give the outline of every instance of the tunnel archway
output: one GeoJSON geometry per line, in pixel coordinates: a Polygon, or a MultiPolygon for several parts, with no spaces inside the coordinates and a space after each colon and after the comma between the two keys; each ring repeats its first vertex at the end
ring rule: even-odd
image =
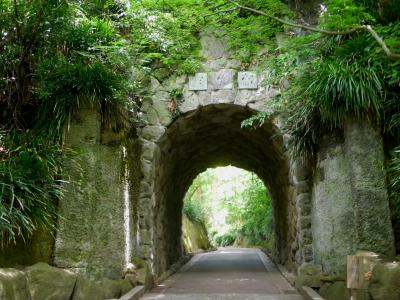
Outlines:
{"type": "Polygon", "coordinates": [[[181,116],[170,125],[158,142],[159,150],[155,163],[155,180],[154,185],[155,197],[154,220],[155,224],[154,253],[155,260],[154,264],[155,272],[160,274],[182,256],[181,233],[182,208],[184,195],[196,176],[210,167],[232,165],[245,170],[252,171],[263,180],[271,194],[274,216],[274,232],[276,239],[276,247],[277,259],[281,262],[286,262],[289,257],[289,244],[293,242],[290,233],[292,229],[288,219],[290,196],[289,163],[282,137],[277,126],[271,121],[267,122],[261,127],[257,129],[241,129],[241,122],[255,112],[246,107],[232,104],[216,104],[202,107],[181,116]]]}

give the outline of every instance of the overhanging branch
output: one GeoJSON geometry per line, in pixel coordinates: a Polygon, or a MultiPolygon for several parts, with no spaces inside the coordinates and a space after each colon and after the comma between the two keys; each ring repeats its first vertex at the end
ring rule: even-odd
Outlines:
{"type": "Polygon", "coordinates": [[[347,30],[341,31],[334,31],[321,29],[314,27],[296,23],[291,22],[274,16],[266,13],[262,11],[245,6],[238,3],[232,0],[226,0],[235,6],[235,8],[228,9],[217,11],[209,15],[208,16],[235,10],[236,9],[242,9],[253,12],[257,14],[261,15],[285,25],[292,27],[298,28],[309,31],[314,32],[320,33],[324,35],[349,35],[357,32],[364,31],[368,31],[375,40],[380,46],[386,55],[391,59],[400,60],[400,54],[394,53],[390,50],[384,41],[373,28],[369,25],[363,25],[354,27],[347,30]]]}

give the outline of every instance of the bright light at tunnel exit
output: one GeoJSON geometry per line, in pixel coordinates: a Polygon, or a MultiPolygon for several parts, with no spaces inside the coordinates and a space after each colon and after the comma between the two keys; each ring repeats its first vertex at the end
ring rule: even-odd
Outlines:
{"type": "Polygon", "coordinates": [[[250,179],[251,173],[245,170],[230,165],[224,167],[210,168],[201,174],[206,174],[210,172],[215,175],[217,183],[210,186],[214,201],[211,202],[211,208],[210,215],[211,227],[218,228],[218,233],[223,234],[229,231],[230,225],[225,221],[228,216],[228,211],[226,207],[221,206],[221,199],[232,197],[238,192],[246,188],[247,182],[244,178],[250,179]]]}
{"type": "MultiPolygon", "coordinates": [[[[238,180],[240,176],[248,172],[242,169],[237,168],[232,166],[228,166],[224,167],[219,167],[212,170],[216,176],[221,183],[215,187],[213,193],[216,199],[221,199],[225,197],[233,196],[236,190],[241,189],[245,187],[244,183],[238,180]]],[[[220,207],[219,209],[213,209],[212,219],[213,227],[218,228],[220,233],[223,234],[229,231],[230,226],[226,223],[226,219],[228,215],[228,209],[220,207]]]]}

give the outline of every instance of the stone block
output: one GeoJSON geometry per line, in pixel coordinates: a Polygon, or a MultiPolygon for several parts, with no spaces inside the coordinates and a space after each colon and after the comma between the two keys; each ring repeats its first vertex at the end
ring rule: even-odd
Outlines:
{"type": "Polygon", "coordinates": [[[139,284],[137,276],[133,274],[127,274],[126,276],[125,274],[125,279],[128,279],[133,287],[137,286],[139,284]]]}
{"type": "Polygon", "coordinates": [[[44,263],[38,263],[34,265],[26,268],[26,275],[28,280],[30,292],[33,300],[57,299],[55,297],[56,294],[59,299],[70,299],[71,295],[72,295],[77,278],[76,274],[69,271],[50,266],[44,263]]]}
{"type": "Polygon", "coordinates": [[[256,89],[258,88],[258,84],[257,75],[255,72],[238,72],[238,88],[241,89],[256,89]]]}
{"type": "Polygon", "coordinates": [[[135,257],[131,260],[137,267],[137,279],[139,284],[143,285],[147,288],[150,288],[153,284],[153,278],[148,264],[145,260],[135,257]]]}
{"type": "Polygon", "coordinates": [[[101,280],[101,285],[102,289],[103,299],[110,299],[117,298],[121,296],[121,287],[119,281],[115,280],[111,280],[107,278],[105,278],[101,280]]]}
{"type": "Polygon", "coordinates": [[[27,279],[25,276],[24,272],[14,269],[8,268],[0,269],[0,299],[25,300],[30,300],[31,298],[30,292],[28,286],[27,279]]]}
{"type": "Polygon", "coordinates": [[[313,250],[312,245],[303,245],[302,248],[302,256],[305,262],[308,262],[313,261],[313,250]]]}
{"type": "Polygon", "coordinates": [[[208,89],[208,86],[207,73],[196,73],[195,75],[190,77],[189,80],[189,84],[188,89],[191,91],[204,91],[208,89]]]}
{"type": "Polygon", "coordinates": [[[324,284],[324,286],[322,286],[320,290],[320,295],[325,298],[323,299],[330,300],[339,300],[337,299],[344,300],[350,300],[350,292],[346,287],[346,283],[343,281],[337,281],[331,284],[324,284]]]}
{"type": "Polygon", "coordinates": [[[233,79],[234,71],[231,69],[223,69],[216,72],[214,72],[210,73],[210,80],[211,88],[214,90],[218,90],[233,89],[233,79]]]}
{"type": "Polygon", "coordinates": [[[306,286],[314,288],[318,288],[322,286],[323,284],[322,279],[321,281],[322,275],[322,268],[320,265],[310,264],[304,264],[298,269],[298,273],[295,282],[295,286],[297,287],[306,286]]]}
{"type": "Polygon", "coordinates": [[[311,173],[311,171],[309,167],[304,161],[298,160],[296,161],[295,161],[293,165],[292,164],[294,174],[298,182],[306,180],[310,177],[311,173]]]}
{"type": "Polygon", "coordinates": [[[141,137],[147,140],[152,141],[157,141],[165,132],[165,127],[161,126],[147,126],[143,128],[140,133],[141,137]]]}
{"type": "Polygon", "coordinates": [[[311,227],[311,217],[309,216],[305,216],[299,215],[298,217],[297,224],[298,230],[307,229],[311,227]]]}
{"type": "Polygon", "coordinates": [[[142,157],[147,160],[151,160],[153,158],[153,154],[156,148],[156,144],[154,142],[148,141],[144,139],[141,139],[142,153],[142,157]]]}
{"type": "Polygon", "coordinates": [[[311,229],[304,229],[300,231],[300,233],[299,242],[301,246],[311,244],[312,242],[312,234],[311,229]]]}
{"type": "Polygon", "coordinates": [[[400,264],[397,260],[396,262],[386,263],[382,263],[378,264],[373,268],[371,281],[370,286],[370,293],[373,300],[379,300],[400,299],[400,264]]]}
{"type": "MultiPolygon", "coordinates": [[[[102,300],[103,298],[103,292],[101,284],[98,282],[92,281],[88,279],[78,276],[72,297],[72,298],[69,299],[76,300],[85,300],[89,299],[98,300],[102,300]]],[[[62,298],[57,298],[60,299],[62,298]]]]}
{"type": "Polygon", "coordinates": [[[151,245],[151,234],[149,230],[140,230],[139,236],[141,244],[150,245],[151,245]]]}
{"type": "Polygon", "coordinates": [[[134,287],[129,279],[130,278],[127,278],[120,280],[119,283],[121,291],[121,296],[126,294],[127,293],[132,289],[134,288],[134,287]]]}
{"type": "Polygon", "coordinates": [[[225,103],[233,103],[235,98],[235,95],[236,91],[232,90],[218,90],[216,91],[212,91],[211,96],[211,102],[212,104],[225,103]]]}
{"type": "Polygon", "coordinates": [[[196,93],[190,93],[189,95],[185,97],[183,102],[179,104],[179,111],[182,113],[186,113],[193,110],[197,109],[198,105],[199,107],[199,102],[198,97],[196,93]]]}
{"type": "Polygon", "coordinates": [[[226,52],[226,47],[227,43],[225,39],[221,37],[217,37],[211,34],[203,34],[203,32],[200,36],[200,40],[202,47],[202,56],[207,58],[210,61],[219,59],[228,55],[226,52]]]}
{"type": "Polygon", "coordinates": [[[296,190],[297,194],[309,193],[311,190],[311,185],[309,181],[305,180],[306,181],[301,181],[296,184],[296,190]]]}

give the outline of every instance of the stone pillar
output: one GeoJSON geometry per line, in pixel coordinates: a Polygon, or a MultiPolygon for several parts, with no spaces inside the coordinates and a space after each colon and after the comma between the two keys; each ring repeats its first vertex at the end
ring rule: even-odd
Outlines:
{"type": "Polygon", "coordinates": [[[390,213],[386,181],[386,176],[384,164],[384,157],[382,137],[379,132],[366,122],[352,122],[346,125],[344,133],[344,147],[349,167],[351,188],[354,213],[354,231],[357,244],[357,250],[361,250],[370,251],[389,256],[393,256],[395,252],[394,247],[394,237],[390,217],[390,213]]]}
{"type": "MultiPolygon", "coordinates": [[[[78,111],[73,117],[66,133],[65,145],[73,151],[72,158],[66,158],[65,169],[70,183],[66,185],[65,195],[59,204],[59,217],[56,237],[54,261],[55,265],[59,267],[72,269],[88,277],[96,279],[103,277],[114,279],[120,279],[126,266],[126,225],[124,219],[127,215],[124,199],[126,178],[123,154],[123,147],[115,140],[107,144],[101,142],[101,119],[98,111],[87,107],[78,111]]],[[[133,235],[134,231],[131,227],[129,240],[134,240],[133,235]]],[[[107,139],[112,138],[108,134],[107,139]]]]}
{"type": "Polygon", "coordinates": [[[315,263],[322,265],[324,272],[331,273],[340,273],[345,274],[346,266],[346,256],[355,252],[355,234],[354,230],[355,226],[350,179],[350,172],[343,145],[343,139],[339,133],[333,133],[323,137],[317,157],[317,162],[314,177],[314,181],[312,203],[312,228],[314,240],[313,243],[314,247],[315,263]]]}
{"type": "Polygon", "coordinates": [[[323,137],[317,157],[317,161],[314,179],[312,201],[312,228],[315,263],[322,265],[324,272],[330,273],[345,274],[346,268],[346,256],[359,250],[372,251],[382,254],[393,255],[394,251],[393,234],[391,224],[385,180],[383,149],[381,135],[366,123],[351,122],[347,125],[343,134],[336,132],[323,137]]]}
{"type": "Polygon", "coordinates": [[[295,257],[297,266],[301,266],[301,264],[313,261],[312,237],[311,222],[311,186],[310,182],[311,172],[309,165],[305,162],[300,160],[296,160],[291,167],[293,173],[294,183],[296,190],[296,213],[297,217],[296,222],[297,234],[296,239],[298,243],[298,248],[295,257]]]}

